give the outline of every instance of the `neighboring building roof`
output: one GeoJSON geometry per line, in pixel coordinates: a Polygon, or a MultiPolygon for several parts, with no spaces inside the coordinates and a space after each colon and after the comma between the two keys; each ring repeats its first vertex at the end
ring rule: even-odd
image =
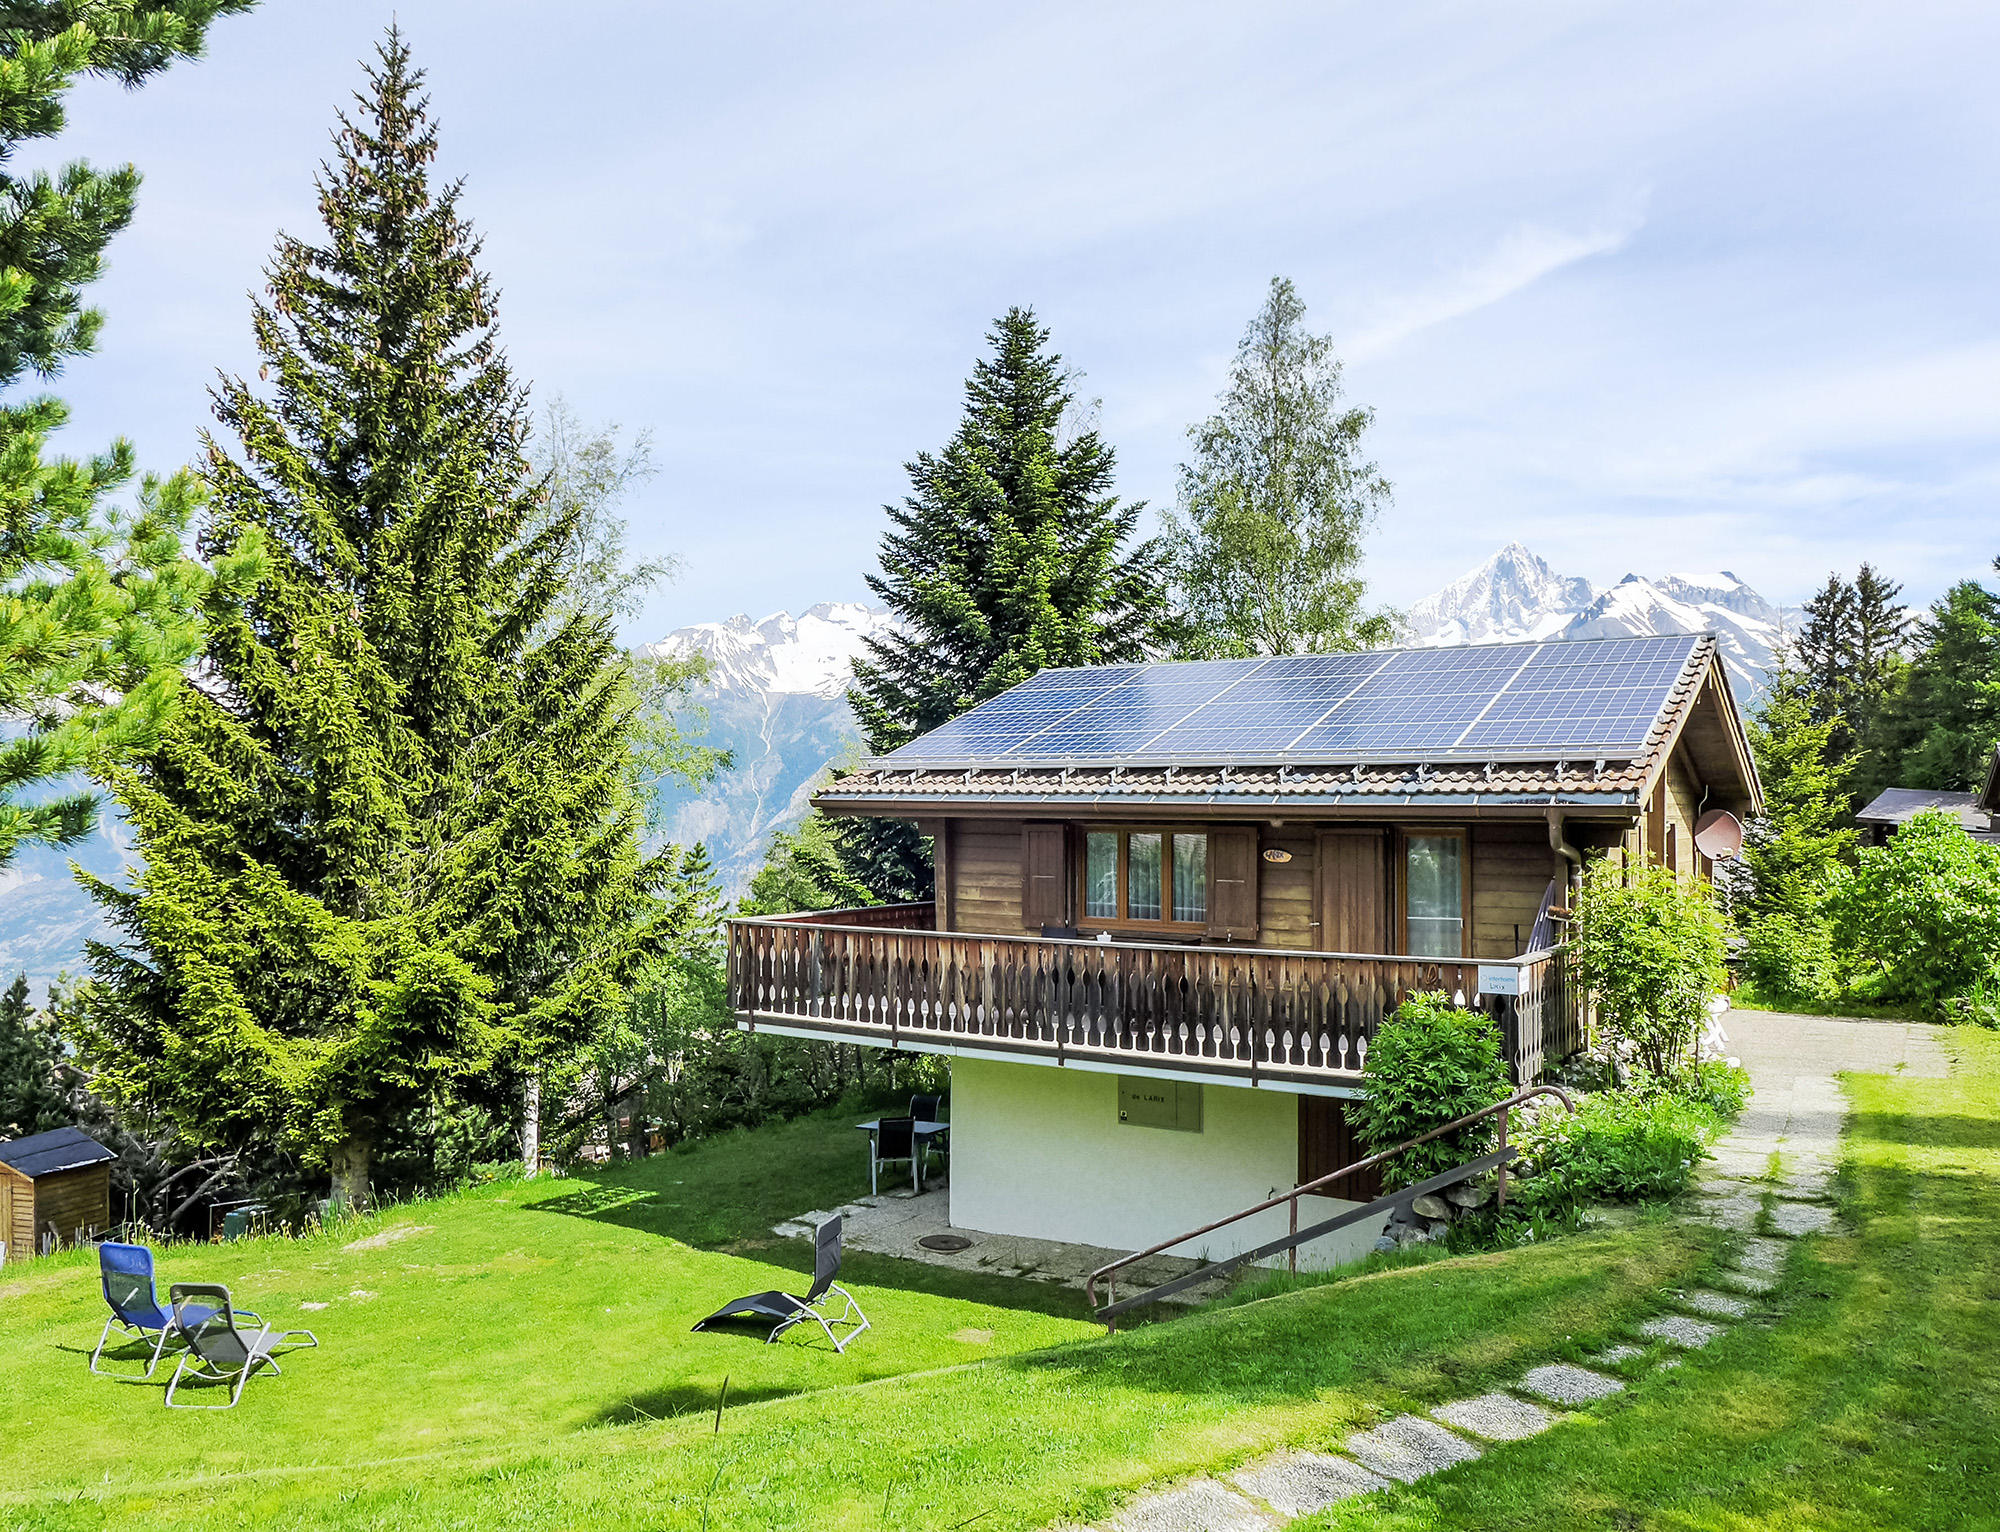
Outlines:
{"type": "Polygon", "coordinates": [[[1892,788],[1884,791],[1855,816],[1857,823],[1870,826],[1893,827],[1902,825],[1924,811],[1941,811],[1955,816],[1966,832],[1982,835],[1993,828],[1988,811],[1981,807],[1981,795],[1976,793],[1904,788],[1892,788]]]}
{"type": "Polygon", "coordinates": [[[1744,800],[1756,801],[1755,774],[1711,634],[1635,638],[1421,649],[1220,662],[1115,666],[1046,672],[827,786],[814,800],[829,809],[868,813],[962,805],[1261,807],[1509,807],[1532,813],[1556,805],[1630,812],[1643,798],[1701,698],[1714,697],[1744,800]]]}
{"type": "Polygon", "coordinates": [[[0,1163],[31,1179],[113,1160],[118,1157],[79,1128],[65,1127],[0,1144],[0,1163]]]}
{"type": "Polygon", "coordinates": [[[1996,744],[1992,759],[1989,765],[1983,789],[1979,797],[1980,806],[1991,815],[2000,816],[2000,744],[1996,744]]]}

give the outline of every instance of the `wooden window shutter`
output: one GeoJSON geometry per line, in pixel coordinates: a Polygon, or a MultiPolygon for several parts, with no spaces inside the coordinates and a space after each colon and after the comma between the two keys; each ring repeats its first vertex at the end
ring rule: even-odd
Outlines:
{"type": "Polygon", "coordinates": [[[1241,942],[1254,941],[1258,930],[1259,831],[1253,827],[1218,827],[1208,830],[1209,913],[1207,936],[1241,942]]]}
{"type": "Polygon", "coordinates": [[[1069,911],[1071,882],[1067,852],[1067,827],[1060,823],[1028,823],[1023,826],[1022,860],[1023,870],[1023,926],[1032,932],[1048,928],[1068,928],[1072,923],[1069,911]]]}

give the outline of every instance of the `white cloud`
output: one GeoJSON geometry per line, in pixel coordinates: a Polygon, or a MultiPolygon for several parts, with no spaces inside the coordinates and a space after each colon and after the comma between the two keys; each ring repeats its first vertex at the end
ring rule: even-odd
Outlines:
{"type": "Polygon", "coordinates": [[[1644,214],[1637,198],[1629,209],[1583,230],[1569,231],[1526,222],[1508,231],[1487,253],[1457,269],[1429,288],[1390,300],[1344,350],[1353,358],[1366,360],[1386,355],[1411,335],[1499,303],[1555,272],[1583,260],[1622,248],[1644,223],[1644,214]]]}

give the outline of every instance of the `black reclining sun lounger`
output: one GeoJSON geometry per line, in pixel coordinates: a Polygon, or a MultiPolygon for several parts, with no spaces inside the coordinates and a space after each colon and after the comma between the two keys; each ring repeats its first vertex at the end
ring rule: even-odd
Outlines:
{"type": "Polygon", "coordinates": [[[774,1289],[735,1300],[691,1327],[697,1332],[732,1322],[750,1325],[771,1324],[766,1343],[772,1343],[789,1327],[809,1321],[818,1323],[837,1351],[843,1351],[846,1343],[871,1326],[851,1294],[834,1281],[840,1268],[842,1219],[838,1214],[818,1225],[815,1236],[815,1277],[806,1297],[800,1298],[774,1289]],[[830,1302],[830,1295],[838,1295],[846,1304],[840,1316],[829,1317],[823,1306],[830,1302]],[[837,1334],[834,1326],[848,1326],[848,1334],[837,1334]]]}

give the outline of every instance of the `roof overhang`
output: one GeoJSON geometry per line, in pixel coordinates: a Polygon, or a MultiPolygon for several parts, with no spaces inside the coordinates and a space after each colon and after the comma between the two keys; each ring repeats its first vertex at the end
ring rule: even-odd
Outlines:
{"type": "Polygon", "coordinates": [[[1989,763],[1983,787],[1979,799],[1979,806],[1990,815],[2000,817],[2000,744],[1996,744],[1992,757],[1989,763]]]}

